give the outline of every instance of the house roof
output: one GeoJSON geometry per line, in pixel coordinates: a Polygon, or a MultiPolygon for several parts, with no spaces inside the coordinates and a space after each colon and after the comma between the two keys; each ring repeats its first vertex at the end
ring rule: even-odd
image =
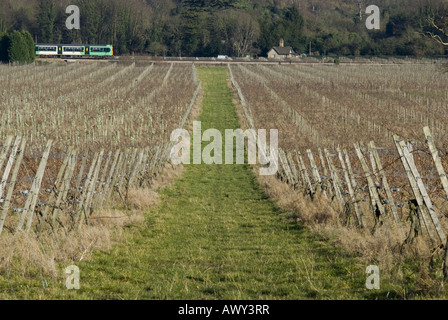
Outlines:
{"type": "Polygon", "coordinates": [[[288,46],[284,47],[276,46],[272,48],[280,55],[288,55],[292,53],[293,54],[294,52],[292,48],[293,47],[288,46]]]}

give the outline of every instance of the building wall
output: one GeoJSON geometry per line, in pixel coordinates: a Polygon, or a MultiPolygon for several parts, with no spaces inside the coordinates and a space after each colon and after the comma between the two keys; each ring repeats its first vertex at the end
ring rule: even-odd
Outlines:
{"type": "Polygon", "coordinates": [[[270,49],[272,50],[268,51],[267,56],[269,58],[278,58],[278,56],[276,52],[274,51],[276,50],[270,49]]]}
{"type": "Polygon", "coordinates": [[[290,58],[292,57],[291,53],[290,55],[279,55],[274,49],[270,49],[272,50],[268,51],[267,56],[270,59],[283,59],[290,58]]]}

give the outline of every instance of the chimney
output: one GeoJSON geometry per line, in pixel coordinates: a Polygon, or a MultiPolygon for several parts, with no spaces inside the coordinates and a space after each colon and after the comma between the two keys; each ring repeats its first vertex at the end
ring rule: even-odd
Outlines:
{"type": "Polygon", "coordinates": [[[284,41],[282,37],[280,40],[280,45],[279,43],[280,47],[284,47],[284,41]]]}

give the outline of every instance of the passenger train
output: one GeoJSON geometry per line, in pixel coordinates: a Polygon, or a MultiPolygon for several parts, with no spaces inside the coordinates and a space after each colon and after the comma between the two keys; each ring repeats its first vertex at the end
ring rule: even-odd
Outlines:
{"type": "Polygon", "coordinates": [[[63,44],[35,44],[35,50],[36,56],[41,57],[108,57],[113,56],[113,45],[85,45],[63,44]]]}

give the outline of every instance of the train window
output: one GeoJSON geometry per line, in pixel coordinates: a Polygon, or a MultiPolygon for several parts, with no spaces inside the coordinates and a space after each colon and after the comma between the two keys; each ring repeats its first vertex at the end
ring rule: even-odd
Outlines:
{"type": "Polygon", "coordinates": [[[110,48],[93,47],[90,48],[91,52],[109,52],[111,51],[110,48]]]}
{"type": "Polygon", "coordinates": [[[84,52],[84,47],[65,47],[63,48],[65,52],[84,52]]]}
{"type": "Polygon", "coordinates": [[[56,47],[52,47],[38,46],[37,49],[39,51],[47,52],[50,51],[56,51],[57,49],[56,47]]]}

